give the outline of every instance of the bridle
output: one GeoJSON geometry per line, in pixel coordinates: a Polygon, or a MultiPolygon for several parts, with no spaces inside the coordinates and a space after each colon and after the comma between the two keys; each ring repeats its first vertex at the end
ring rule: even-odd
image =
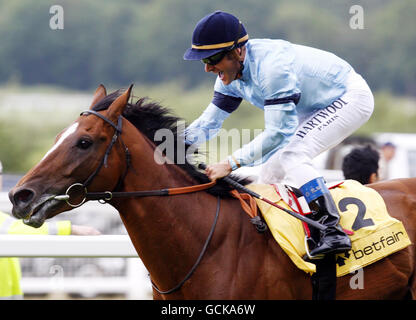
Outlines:
{"type": "Polygon", "coordinates": [[[103,115],[93,110],[88,110],[81,113],[81,116],[91,114],[100,118],[112,126],[115,130],[114,134],[99,164],[92,174],[86,179],[84,183],[74,183],[67,189],[64,195],[60,195],[54,196],[54,199],[65,201],[70,206],[74,208],[79,207],[87,201],[92,200],[98,201],[101,203],[106,203],[115,198],[130,197],[164,196],[176,195],[196,192],[208,189],[215,185],[215,181],[210,182],[208,183],[185,187],[175,188],[170,188],[154,190],[135,191],[129,192],[116,192],[112,191],[96,192],[88,192],[87,188],[99,172],[103,166],[108,167],[108,157],[115,143],[116,143],[119,138],[124,150],[126,161],[126,168],[117,185],[114,189],[115,190],[119,189],[131,165],[131,156],[128,148],[124,143],[121,137],[122,129],[122,116],[120,115],[117,121],[117,125],[103,115]],[[77,191],[83,194],[82,200],[77,203],[71,202],[71,195],[77,191]]]}
{"type": "MultiPolygon", "coordinates": [[[[128,197],[166,196],[185,194],[206,190],[214,186],[216,182],[214,181],[208,183],[185,187],[177,188],[171,188],[155,190],[150,190],[127,192],[116,192],[112,191],[96,192],[88,192],[87,188],[104,165],[106,168],[108,164],[108,157],[114,145],[119,139],[124,149],[126,160],[126,168],[115,189],[116,190],[120,187],[131,165],[131,156],[129,150],[121,138],[122,128],[122,116],[118,116],[117,125],[103,115],[93,110],[87,110],[80,114],[81,116],[93,114],[112,126],[115,130],[114,134],[99,164],[93,173],[86,179],[84,183],[74,183],[67,189],[64,195],[57,195],[50,198],[52,199],[64,201],[71,207],[75,208],[81,206],[87,201],[92,200],[96,200],[102,203],[106,203],[115,198],[128,197]],[[77,192],[79,189],[83,194],[82,200],[77,203],[71,203],[71,194],[77,192]]],[[[164,291],[158,289],[156,285],[151,281],[153,287],[159,294],[169,294],[179,289],[190,277],[200,262],[212,237],[218,219],[220,208],[220,197],[218,196],[216,212],[213,224],[201,252],[192,268],[181,282],[170,290],[164,291]]]]}
{"type": "Polygon", "coordinates": [[[125,152],[126,158],[126,169],[116,188],[118,188],[124,179],[130,166],[131,158],[129,150],[125,145],[120,136],[122,132],[122,118],[120,114],[116,125],[110,120],[98,112],[91,110],[81,112],[80,116],[92,114],[100,118],[112,126],[115,130],[114,134],[98,166],[83,183],[74,183],[66,190],[65,195],[57,195],[53,199],[65,201],[70,207],[75,208],[82,205],[89,200],[97,200],[102,203],[110,201],[113,197],[112,192],[108,191],[102,192],[98,195],[94,197],[87,190],[87,188],[103,166],[107,168],[108,161],[108,157],[114,145],[119,137],[125,152]],[[73,193],[77,193],[77,191],[83,193],[82,200],[77,203],[70,202],[72,192],[73,193]]]}

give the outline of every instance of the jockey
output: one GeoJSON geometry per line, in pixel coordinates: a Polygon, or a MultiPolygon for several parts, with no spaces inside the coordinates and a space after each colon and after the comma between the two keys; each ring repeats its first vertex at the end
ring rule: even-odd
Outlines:
{"type": "Polygon", "coordinates": [[[342,167],[343,174],[345,179],[352,179],[358,181],[363,184],[367,184],[374,183],[379,181],[379,166],[380,156],[378,151],[374,149],[369,145],[363,147],[357,147],[353,149],[343,158],[342,167]]]}
{"type": "Polygon", "coordinates": [[[228,13],[217,11],[206,16],[196,24],[192,38],[192,46],[184,54],[184,60],[201,60],[205,65],[205,71],[217,74],[212,101],[200,117],[190,124],[185,131],[186,143],[198,145],[211,138],[218,132],[226,118],[237,109],[243,99],[264,111],[265,129],[249,143],[236,151],[225,160],[207,167],[207,175],[213,180],[223,177],[242,166],[249,166],[261,164],[260,183],[274,183],[283,179],[301,190],[312,210],[318,212],[313,218],[328,227],[325,232],[317,233],[314,248],[309,252],[313,257],[330,252],[334,253],[345,252],[351,248],[351,241],[339,225],[339,213],[322,176],[312,164],[312,159],[324,151],[336,145],[351,134],[368,120],[372,113],[374,106],[373,96],[366,82],[348,63],[331,53],[281,40],[263,39],[250,39],[242,23],[234,16],[228,13]]]}

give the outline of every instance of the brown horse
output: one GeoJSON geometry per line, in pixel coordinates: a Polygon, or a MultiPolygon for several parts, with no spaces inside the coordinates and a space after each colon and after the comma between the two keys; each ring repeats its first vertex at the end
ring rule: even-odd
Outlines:
{"type": "MultiPolygon", "coordinates": [[[[160,294],[154,289],[154,299],[309,299],[313,296],[310,277],[294,265],[269,232],[258,233],[242,209],[238,200],[228,196],[228,188],[220,183],[209,190],[180,195],[115,198],[111,199],[110,193],[106,193],[108,202],[117,209],[133,243],[155,286],[161,290],[167,290],[179,285],[195,264],[195,271],[179,288],[171,294],[160,294]],[[197,267],[195,263],[200,255],[211,230],[215,230],[197,267]],[[214,221],[218,212],[218,219],[214,229],[214,221]]],[[[84,113],[69,127],[58,136],[55,144],[42,160],[23,177],[9,195],[13,205],[13,214],[34,226],[40,226],[45,220],[72,208],[67,203],[56,197],[65,193],[69,186],[78,183],[88,187],[88,192],[115,191],[130,192],[189,186],[209,182],[208,178],[196,169],[187,161],[183,164],[158,164],[164,155],[158,152],[154,135],[159,128],[173,129],[176,139],[182,135],[174,130],[177,118],[168,114],[166,109],[141,99],[136,104],[128,103],[131,87],[123,93],[119,91],[107,96],[104,86],[100,86],[95,93],[90,110],[96,113],[84,113]]],[[[364,289],[353,289],[350,285],[352,274],[337,279],[337,299],[400,299],[416,296],[415,263],[415,249],[411,246],[364,268],[364,289]]],[[[413,244],[416,240],[416,179],[403,179],[370,185],[384,197],[389,213],[403,222],[413,244]]]]}

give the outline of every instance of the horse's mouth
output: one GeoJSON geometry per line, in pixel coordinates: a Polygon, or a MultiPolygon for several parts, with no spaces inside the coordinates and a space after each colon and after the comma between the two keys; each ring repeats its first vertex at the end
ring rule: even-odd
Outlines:
{"type": "Polygon", "coordinates": [[[23,220],[24,223],[32,227],[38,228],[42,226],[46,219],[54,215],[51,213],[55,211],[62,205],[62,201],[55,200],[52,196],[47,196],[49,197],[44,198],[36,203],[32,206],[30,211],[26,215],[26,216],[23,220]]]}

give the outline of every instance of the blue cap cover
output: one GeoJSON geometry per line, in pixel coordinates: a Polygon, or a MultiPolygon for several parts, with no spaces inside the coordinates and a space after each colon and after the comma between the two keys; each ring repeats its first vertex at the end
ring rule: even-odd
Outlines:
{"type": "Polygon", "coordinates": [[[200,60],[211,56],[224,50],[231,50],[246,43],[249,37],[242,23],[234,15],[221,11],[217,11],[202,18],[197,24],[193,32],[192,41],[192,47],[187,50],[184,55],[184,60],[200,60]]]}

